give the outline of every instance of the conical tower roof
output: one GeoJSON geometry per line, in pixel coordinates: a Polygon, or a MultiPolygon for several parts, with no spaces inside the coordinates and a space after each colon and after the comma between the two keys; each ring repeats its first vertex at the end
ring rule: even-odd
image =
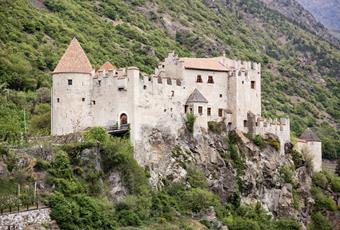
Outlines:
{"type": "Polygon", "coordinates": [[[91,63],[90,62],[84,51],[76,38],[73,38],[71,42],[63,55],[60,60],[53,73],[91,73],[92,69],[91,63]]]}
{"type": "Polygon", "coordinates": [[[302,134],[299,138],[303,140],[308,141],[320,142],[320,140],[318,136],[309,128],[307,128],[302,134]]]}
{"type": "Polygon", "coordinates": [[[105,70],[106,71],[115,69],[116,67],[111,64],[111,63],[107,61],[107,62],[104,63],[99,69],[100,71],[105,70]]]}
{"type": "Polygon", "coordinates": [[[195,89],[191,94],[188,99],[187,102],[188,103],[208,103],[208,100],[201,94],[199,90],[195,89]]]}

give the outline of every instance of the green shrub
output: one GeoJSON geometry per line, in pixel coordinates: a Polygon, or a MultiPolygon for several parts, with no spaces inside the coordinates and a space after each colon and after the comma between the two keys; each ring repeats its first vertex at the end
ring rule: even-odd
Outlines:
{"type": "Polygon", "coordinates": [[[199,188],[206,189],[208,188],[208,183],[204,173],[203,174],[202,170],[196,167],[189,167],[187,171],[187,179],[191,187],[195,188],[199,188]]]}
{"type": "Polygon", "coordinates": [[[92,128],[91,128],[87,131],[84,132],[83,135],[85,139],[86,142],[94,142],[94,143],[98,142],[102,144],[104,144],[109,140],[109,136],[107,132],[104,128],[100,127],[94,127],[92,128]]]}
{"type": "Polygon", "coordinates": [[[49,198],[49,204],[51,208],[51,212],[50,215],[52,219],[56,221],[58,225],[61,229],[113,229],[117,226],[114,215],[113,207],[105,201],[93,198],[83,194],[74,195],[70,197],[65,197],[62,193],[56,192],[49,198]]]}
{"type": "Polygon", "coordinates": [[[328,183],[327,177],[321,172],[317,172],[313,174],[312,181],[315,185],[324,189],[327,189],[328,183]]]}
{"type": "Polygon", "coordinates": [[[51,165],[50,164],[49,162],[41,159],[38,159],[35,164],[34,168],[39,171],[45,171],[49,169],[51,165]]]}
{"type": "Polygon", "coordinates": [[[296,169],[297,168],[302,167],[304,165],[304,161],[303,157],[301,153],[293,149],[291,153],[292,159],[294,163],[296,169]]]}
{"type": "Polygon", "coordinates": [[[336,203],[331,196],[325,195],[320,188],[313,186],[311,190],[312,195],[315,201],[315,206],[317,209],[318,210],[326,210],[335,211],[337,210],[337,206],[336,203]]]}
{"type": "Polygon", "coordinates": [[[217,122],[215,121],[209,121],[208,124],[208,129],[212,132],[219,134],[223,133],[222,132],[226,131],[226,126],[224,121],[217,122]]]}
{"type": "Polygon", "coordinates": [[[192,211],[193,212],[199,212],[208,208],[211,206],[215,206],[218,205],[219,201],[218,197],[209,191],[203,189],[197,188],[193,188],[184,192],[181,205],[183,205],[184,209],[188,209],[192,211]]]}
{"type": "Polygon", "coordinates": [[[275,150],[278,151],[280,150],[280,141],[278,139],[274,138],[270,138],[269,140],[269,144],[273,147],[274,147],[275,150]]]}
{"type": "Polygon", "coordinates": [[[142,222],[136,213],[135,213],[131,210],[123,210],[119,212],[118,213],[118,221],[120,225],[125,226],[139,226],[143,223],[142,222]]]}
{"type": "Polygon", "coordinates": [[[308,230],[332,230],[332,228],[330,224],[326,218],[320,213],[322,212],[318,212],[311,215],[312,223],[308,225],[308,230]]]}
{"type": "Polygon", "coordinates": [[[263,148],[266,144],[266,143],[262,136],[260,135],[256,135],[254,139],[253,138],[253,143],[261,148],[263,148]]]}
{"type": "Polygon", "coordinates": [[[290,166],[286,165],[285,165],[280,168],[280,174],[284,182],[287,183],[293,184],[294,183],[293,178],[293,173],[294,175],[293,171],[290,166]]]}
{"type": "Polygon", "coordinates": [[[192,113],[187,113],[186,116],[185,121],[184,119],[186,129],[191,133],[193,133],[194,129],[194,125],[196,118],[196,116],[192,113]]]}
{"type": "Polygon", "coordinates": [[[170,221],[173,219],[174,213],[175,211],[179,209],[176,198],[172,196],[171,196],[165,191],[157,191],[159,192],[154,192],[152,195],[152,202],[151,213],[153,217],[160,217],[165,218],[165,219],[170,221]]]}
{"type": "Polygon", "coordinates": [[[299,230],[301,229],[301,225],[294,219],[290,218],[283,218],[276,220],[274,223],[273,229],[276,230],[299,230]]]}
{"type": "MultiPolygon", "coordinates": [[[[121,201],[116,205],[116,209],[119,217],[120,215],[121,217],[120,213],[134,213],[132,217],[131,215],[132,220],[137,219],[135,220],[140,220],[142,221],[148,219],[150,216],[152,204],[152,198],[150,195],[146,194],[147,195],[129,195],[127,196],[121,201]],[[138,216],[138,219],[134,218],[138,216]]],[[[128,221],[123,219],[122,221],[128,221]]],[[[130,216],[129,219],[130,221],[130,216]]]]}

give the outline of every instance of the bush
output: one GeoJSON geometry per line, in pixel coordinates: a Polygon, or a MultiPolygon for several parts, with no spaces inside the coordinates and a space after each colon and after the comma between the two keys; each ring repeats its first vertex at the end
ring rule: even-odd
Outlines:
{"type": "Polygon", "coordinates": [[[327,177],[321,172],[317,172],[313,174],[312,181],[315,185],[324,189],[327,189],[328,183],[327,177]]]}
{"type": "Polygon", "coordinates": [[[45,171],[49,169],[51,165],[50,164],[49,162],[44,160],[38,159],[35,164],[34,168],[39,171],[45,171]]]}
{"type": "Polygon", "coordinates": [[[299,230],[301,229],[301,225],[295,220],[290,218],[282,218],[274,222],[274,229],[277,230],[299,230]]]}
{"type": "Polygon", "coordinates": [[[286,165],[285,165],[280,168],[280,174],[284,182],[287,183],[293,184],[294,183],[293,178],[293,171],[290,166],[286,165]]]}
{"type": "Polygon", "coordinates": [[[213,132],[219,134],[220,134],[225,131],[226,131],[226,126],[224,121],[217,122],[215,121],[209,121],[208,124],[208,129],[213,132]]]}
{"type": "Polygon", "coordinates": [[[196,118],[196,116],[192,113],[187,113],[186,116],[185,121],[184,119],[186,129],[191,133],[193,133],[194,129],[194,125],[196,118]]]}
{"type": "Polygon", "coordinates": [[[116,227],[116,223],[112,206],[111,206],[105,201],[93,198],[83,194],[80,194],[69,197],[65,197],[62,193],[56,192],[49,198],[49,204],[51,208],[51,212],[50,214],[51,218],[57,222],[58,226],[62,229],[113,229],[116,227]]]}
{"type": "Polygon", "coordinates": [[[196,188],[208,189],[208,185],[207,180],[204,174],[201,169],[200,169],[196,167],[190,167],[187,171],[187,179],[191,187],[196,188]]]}
{"type": "Polygon", "coordinates": [[[312,195],[315,201],[315,206],[317,210],[326,210],[335,211],[337,210],[337,206],[335,202],[331,196],[328,196],[324,194],[320,188],[314,186],[311,190],[312,195]]]}
{"type": "Polygon", "coordinates": [[[254,139],[253,138],[253,143],[261,148],[262,148],[264,147],[266,143],[262,136],[260,135],[256,135],[254,139]]]}
{"type": "Polygon", "coordinates": [[[211,206],[217,206],[219,202],[219,201],[218,197],[209,191],[202,189],[198,188],[194,188],[188,190],[184,192],[181,205],[183,205],[183,208],[197,213],[210,207],[211,206]]]}
{"type": "Polygon", "coordinates": [[[107,132],[104,128],[100,127],[94,127],[86,131],[85,131],[83,135],[85,139],[85,141],[90,142],[94,142],[94,143],[98,142],[102,144],[104,144],[109,140],[109,136],[107,132]]]}
{"type": "Polygon", "coordinates": [[[311,219],[312,219],[312,223],[308,226],[308,230],[331,230],[332,228],[330,224],[326,218],[319,212],[312,214],[311,219]]]}
{"type": "Polygon", "coordinates": [[[138,221],[134,224],[138,224],[140,222],[137,220],[145,220],[150,217],[150,213],[152,204],[152,199],[150,195],[128,195],[121,201],[116,205],[116,209],[119,217],[124,215],[120,213],[132,213],[134,214],[127,218],[129,219],[121,219],[122,223],[124,224],[132,220],[136,220],[138,221]],[[134,218],[137,217],[139,218],[134,218]]]}

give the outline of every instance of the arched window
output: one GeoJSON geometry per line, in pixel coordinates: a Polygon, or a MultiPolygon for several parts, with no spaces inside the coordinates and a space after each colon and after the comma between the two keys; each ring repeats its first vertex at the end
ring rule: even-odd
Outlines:
{"type": "Polygon", "coordinates": [[[123,112],[120,116],[120,124],[123,125],[127,124],[128,122],[127,115],[124,113],[123,112]]]}

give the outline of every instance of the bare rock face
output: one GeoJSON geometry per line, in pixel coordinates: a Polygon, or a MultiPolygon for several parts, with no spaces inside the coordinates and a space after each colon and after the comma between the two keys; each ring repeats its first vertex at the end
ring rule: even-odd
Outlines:
{"type": "Polygon", "coordinates": [[[116,170],[112,170],[109,175],[108,181],[110,186],[110,197],[112,201],[120,201],[123,197],[127,195],[128,193],[127,189],[124,187],[120,173],[116,170]]]}

